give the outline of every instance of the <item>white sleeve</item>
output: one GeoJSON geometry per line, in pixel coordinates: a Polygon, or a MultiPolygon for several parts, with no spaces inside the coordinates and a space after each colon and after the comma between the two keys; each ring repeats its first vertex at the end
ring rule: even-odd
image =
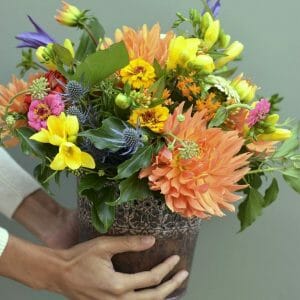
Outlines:
{"type": "Polygon", "coordinates": [[[25,198],[32,193],[42,187],[24,170],[18,165],[4,149],[0,147],[0,212],[7,216],[7,217],[11,218],[14,213],[23,200],[25,198]]]}
{"type": "Polygon", "coordinates": [[[7,230],[4,230],[6,229],[0,227],[0,258],[3,253],[8,243],[9,238],[9,234],[8,234],[7,230]]]}

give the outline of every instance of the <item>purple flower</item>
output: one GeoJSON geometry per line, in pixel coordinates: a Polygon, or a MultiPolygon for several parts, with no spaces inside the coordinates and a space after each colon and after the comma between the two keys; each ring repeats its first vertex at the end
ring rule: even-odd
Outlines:
{"type": "Polygon", "coordinates": [[[24,32],[16,36],[16,39],[21,41],[21,43],[16,47],[21,48],[25,48],[25,47],[37,49],[41,46],[45,46],[50,43],[55,43],[55,40],[50,37],[37,23],[35,23],[33,19],[29,16],[28,17],[29,19],[31,23],[32,23],[36,30],[36,32],[24,32]]]}
{"type": "MultiPolygon", "coordinates": [[[[220,0],[214,1],[216,0],[206,0],[207,4],[211,11],[215,19],[216,18],[217,18],[219,14],[221,6],[220,0]]],[[[204,14],[207,10],[205,9],[203,13],[204,14]]]]}
{"type": "Polygon", "coordinates": [[[270,111],[271,107],[271,106],[270,102],[266,99],[262,99],[256,104],[255,108],[250,111],[246,121],[247,121],[248,125],[250,128],[252,127],[259,122],[265,119],[270,111]]]}

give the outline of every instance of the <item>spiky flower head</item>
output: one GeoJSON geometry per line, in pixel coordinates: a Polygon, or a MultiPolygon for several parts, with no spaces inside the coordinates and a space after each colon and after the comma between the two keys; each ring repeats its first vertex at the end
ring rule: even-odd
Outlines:
{"type": "Polygon", "coordinates": [[[65,94],[64,94],[68,99],[69,100],[73,102],[77,102],[80,100],[87,94],[88,90],[88,89],[83,86],[82,84],[77,81],[73,80],[72,80],[68,82],[65,87],[65,94]]]}
{"type": "Polygon", "coordinates": [[[200,149],[198,144],[195,141],[189,140],[185,141],[182,141],[181,144],[182,145],[179,149],[180,157],[183,159],[190,159],[199,157],[200,153],[200,149]]]}
{"type": "Polygon", "coordinates": [[[40,100],[44,99],[49,93],[50,89],[48,80],[44,77],[41,77],[34,80],[29,88],[29,90],[33,99],[40,100]]]}
{"type": "Polygon", "coordinates": [[[212,88],[215,88],[226,96],[227,101],[231,101],[234,103],[240,103],[240,97],[236,90],[230,85],[230,81],[229,81],[222,77],[213,75],[208,75],[205,80],[206,84],[206,91],[208,91],[212,88]]]}
{"type": "Polygon", "coordinates": [[[6,117],[5,121],[8,127],[13,127],[15,125],[16,121],[15,117],[13,116],[15,115],[10,114],[6,117]]]}
{"type": "Polygon", "coordinates": [[[76,106],[74,105],[70,106],[66,111],[66,112],[68,115],[72,115],[77,117],[80,123],[81,124],[85,124],[87,120],[88,116],[88,114],[83,112],[83,111],[76,106]]]}

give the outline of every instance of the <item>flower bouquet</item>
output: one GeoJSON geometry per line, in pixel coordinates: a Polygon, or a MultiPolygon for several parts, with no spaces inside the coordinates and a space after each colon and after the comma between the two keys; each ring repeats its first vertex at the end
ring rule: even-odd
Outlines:
{"type": "MultiPolygon", "coordinates": [[[[221,1],[204,1],[204,10],[191,9],[188,17],[178,13],[171,32],[161,34],[158,23],[150,29],[145,25],[137,30],[126,26],[116,30],[114,40],[107,38],[99,21],[86,10],[82,10],[65,2],[55,17],[60,24],[83,30],[79,43],[66,39],[61,45],[29,17],[37,32],[26,32],[15,37],[22,42],[17,47],[24,48],[19,66],[22,76],[30,70],[34,71],[26,81],[14,77],[8,86],[0,86],[1,144],[7,148],[19,142],[24,153],[37,157],[42,162],[35,168],[34,175],[47,190],[51,178],[58,182],[61,172],[78,176],[79,211],[82,241],[101,234],[119,235],[126,234],[153,234],[158,238],[155,247],[142,254],[122,254],[114,258],[115,267],[122,272],[134,272],[148,269],[174,252],[182,256],[180,268],[190,268],[200,221],[214,216],[223,217],[226,211],[235,212],[234,203],[241,199],[237,214],[243,230],[252,224],[265,208],[276,200],[279,190],[275,172],[282,174],[285,181],[300,194],[300,180],[299,127],[289,121],[280,122],[278,112],[282,98],[276,94],[270,97],[258,96],[258,87],[242,75],[235,75],[237,67],[231,63],[240,59],[244,46],[227,35],[217,19],[221,1]],[[181,31],[181,24],[190,25],[190,31],[181,31]]],[[[174,297],[178,297],[185,291],[183,287],[174,297]]]]}

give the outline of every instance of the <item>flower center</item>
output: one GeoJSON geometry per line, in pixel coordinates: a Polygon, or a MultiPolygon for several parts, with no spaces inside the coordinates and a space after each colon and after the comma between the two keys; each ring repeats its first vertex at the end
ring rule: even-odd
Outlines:
{"type": "Polygon", "coordinates": [[[41,120],[45,120],[51,115],[51,111],[49,107],[47,107],[49,106],[43,103],[41,103],[35,108],[34,112],[36,116],[37,115],[41,120]]]}
{"type": "Polygon", "coordinates": [[[147,111],[145,112],[141,115],[144,122],[154,122],[156,121],[155,112],[153,111],[147,111]]]}
{"type": "Polygon", "coordinates": [[[196,142],[192,141],[184,141],[182,142],[182,146],[180,149],[179,147],[180,153],[181,158],[186,159],[190,159],[199,157],[200,153],[200,149],[198,144],[196,142]]]}

